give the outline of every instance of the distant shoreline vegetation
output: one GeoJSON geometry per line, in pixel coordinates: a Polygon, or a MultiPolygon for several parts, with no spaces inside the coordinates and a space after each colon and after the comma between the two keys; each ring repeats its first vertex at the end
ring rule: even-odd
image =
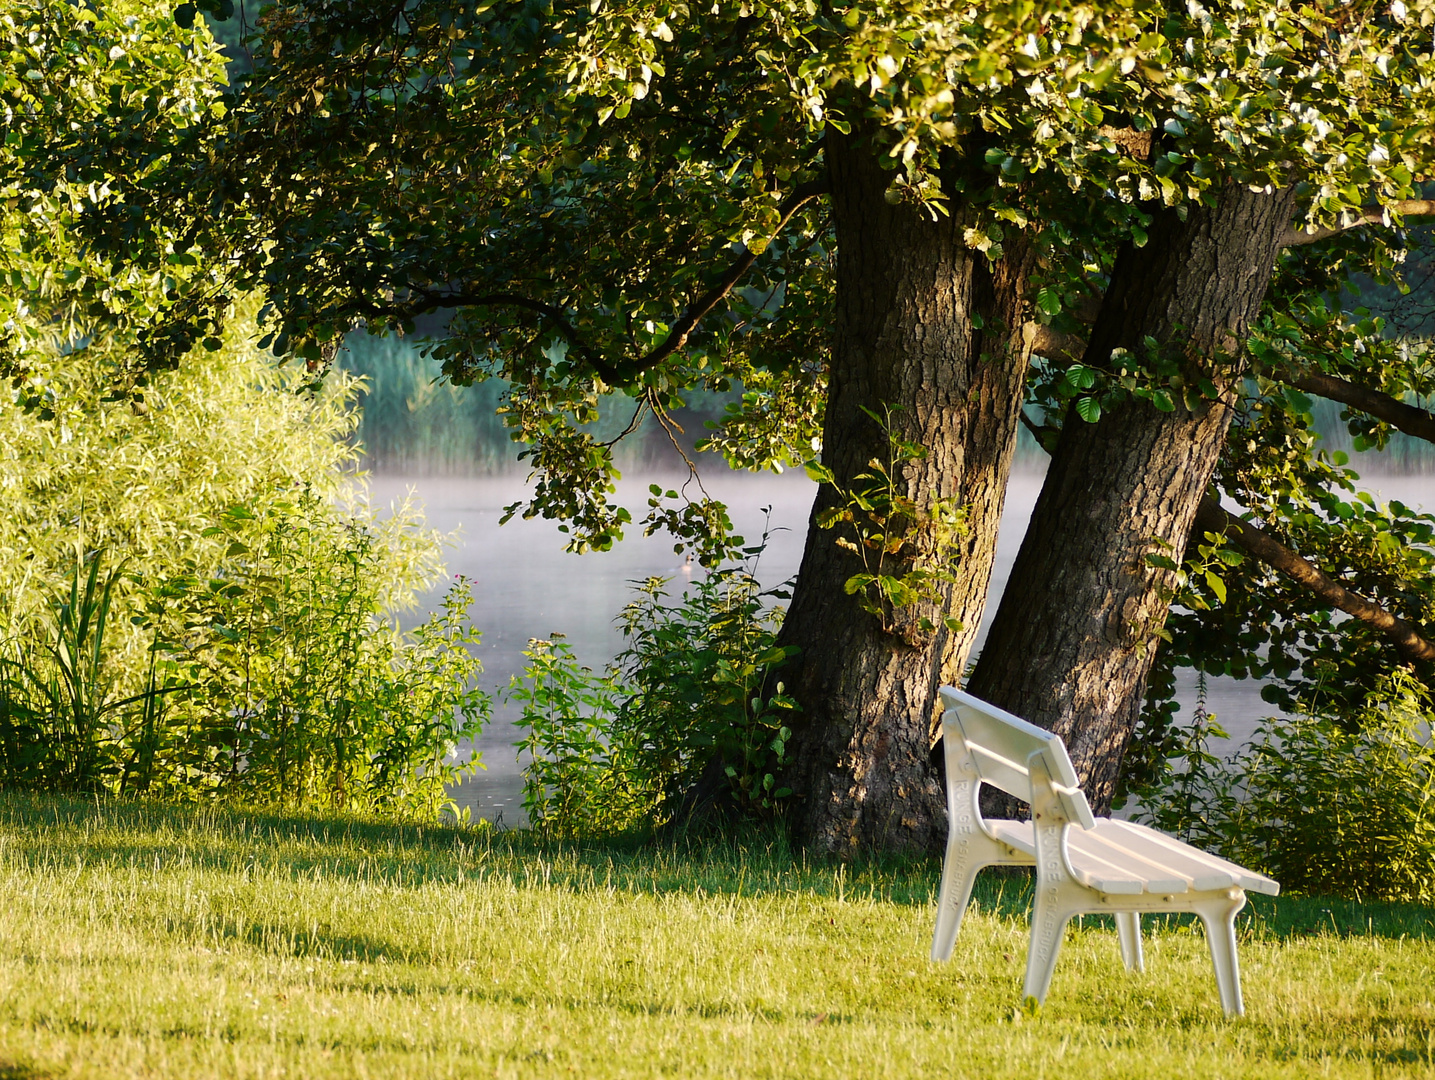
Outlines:
{"type": "MultiPolygon", "coordinates": [[[[416,340],[374,337],[355,332],[337,359],[338,366],[367,380],[361,395],[362,419],[353,437],[363,449],[366,467],[375,474],[419,476],[476,477],[512,475],[525,471],[518,458],[523,446],[513,442],[497,411],[506,384],[497,378],[465,388],[439,381],[439,364],[422,356],[416,340]]],[[[1314,414],[1325,452],[1345,452],[1362,475],[1435,475],[1435,446],[1395,431],[1384,450],[1357,451],[1337,403],[1316,398],[1314,414]]],[[[666,435],[650,420],[615,448],[620,468],[652,471],[681,467],[681,462],[666,435]]],[[[706,433],[705,422],[719,420],[727,403],[740,397],[740,388],[725,394],[707,392],[689,396],[688,407],[674,415],[686,432],[686,453],[706,433]]],[[[632,416],[633,402],[617,393],[606,401],[592,433],[602,441],[617,436],[632,416]]],[[[1047,456],[1024,428],[1019,431],[1015,468],[1042,466],[1047,456]]],[[[727,467],[711,454],[700,456],[716,471],[727,467]]]]}
{"type": "MultiPolygon", "coordinates": [[[[362,419],[353,437],[363,450],[365,467],[376,474],[471,477],[509,475],[525,471],[518,457],[524,446],[512,441],[498,410],[507,383],[497,378],[463,388],[439,379],[439,362],[425,358],[416,340],[374,337],[360,332],[350,336],[336,363],[341,369],[366,379],[360,398],[362,419]]],[[[671,469],[683,465],[667,435],[648,416],[638,430],[615,446],[615,457],[622,469],[671,469]]],[[[687,395],[688,407],[673,414],[685,433],[683,452],[694,455],[693,444],[707,433],[703,422],[720,418],[727,403],[737,398],[740,391],[725,393],[703,392],[687,395]]],[[[614,394],[604,401],[599,421],[589,429],[599,441],[618,437],[630,421],[636,404],[623,394],[614,394]]],[[[726,467],[711,454],[700,456],[715,469],[726,467]]]]}

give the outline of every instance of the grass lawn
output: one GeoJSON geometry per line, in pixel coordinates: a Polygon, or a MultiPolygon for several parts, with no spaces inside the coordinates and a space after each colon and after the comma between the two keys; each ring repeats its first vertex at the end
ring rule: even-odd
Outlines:
{"type": "Polygon", "coordinates": [[[1394,905],[1257,897],[1242,919],[1242,960],[1248,1015],[1233,1022],[1222,1017],[1202,935],[1183,922],[1147,920],[1147,974],[1124,974],[1113,931],[1090,920],[1069,931],[1047,1006],[1033,1017],[1016,1010],[1025,955],[1026,879],[987,875],[949,965],[928,962],[937,862],[844,866],[806,861],[771,833],[741,841],[545,847],[526,835],[396,826],[361,821],[9,796],[0,798],[0,1077],[676,1077],[1202,1077],[1423,1076],[1435,1074],[1435,911],[1394,905]]]}

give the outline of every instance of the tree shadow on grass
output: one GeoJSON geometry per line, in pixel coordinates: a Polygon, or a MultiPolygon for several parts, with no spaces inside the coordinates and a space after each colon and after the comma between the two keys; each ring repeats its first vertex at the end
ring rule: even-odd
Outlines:
{"type": "MultiPolygon", "coordinates": [[[[549,840],[535,833],[396,821],[350,814],[175,805],[156,802],[4,793],[0,798],[0,824],[12,828],[8,852],[34,865],[92,864],[162,868],[179,866],[219,871],[264,870],[283,874],[391,882],[398,886],[475,880],[508,880],[513,886],[580,890],[597,887],[652,894],[696,892],[748,896],[801,893],[820,898],[860,898],[920,908],[934,904],[941,860],[922,856],[881,856],[844,862],[796,849],[780,825],[738,824],[723,831],[686,829],[600,840],[549,840]]],[[[1435,939],[1435,909],[1411,904],[1288,896],[1252,896],[1239,924],[1244,932],[1282,941],[1317,936],[1435,939]]],[[[1025,920],[1030,908],[1031,878],[1029,869],[993,867],[979,875],[972,897],[979,908],[1002,918],[1025,920]]],[[[1151,933],[1187,925],[1192,917],[1155,915],[1144,920],[1151,933]]],[[[1085,925],[1105,926],[1099,917],[1087,917],[1085,925]]]]}
{"type": "Polygon", "coordinates": [[[258,870],[394,881],[403,885],[505,877],[519,888],[539,881],[544,887],[582,889],[597,885],[644,893],[692,892],[750,895],[802,892],[820,896],[861,896],[901,904],[926,905],[932,901],[941,863],[933,858],[886,857],[843,863],[794,850],[781,826],[742,825],[721,833],[688,831],[587,841],[547,839],[534,833],[387,821],[353,815],[186,806],[128,800],[9,794],[0,796],[0,824],[11,827],[9,853],[35,866],[88,864],[162,869],[179,867],[222,872],[258,870]]]}

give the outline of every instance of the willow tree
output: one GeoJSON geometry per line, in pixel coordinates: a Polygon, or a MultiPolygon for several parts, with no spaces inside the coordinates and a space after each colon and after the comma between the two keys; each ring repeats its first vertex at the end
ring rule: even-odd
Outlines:
{"type": "MultiPolygon", "coordinates": [[[[796,464],[820,444],[826,476],[813,521],[843,507],[891,445],[916,446],[886,494],[911,511],[887,530],[902,582],[918,574],[927,589],[848,592],[865,564],[821,527],[811,529],[783,640],[801,651],[783,675],[804,710],[791,767],[801,833],[826,848],[930,846],[944,831],[939,788],[928,757],[939,684],[960,676],[984,600],[1032,348],[1074,328],[1066,310],[1103,291],[1119,243],[1141,244],[1156,216],[1199,217],[1251,163],[1241,141],[1181,149],[1190,101],[1211,99],[1210,123],[1257,126],[1242,112],[1266,55],[1211,70],[1184,60],[1187,41],[1222,33],[1210,12],[1168,13],[1163,5],[717,3],[700,11],[678,4],[292,2],[265,7],[246,45],[251,72],[197,123],[156,134],[124,109],[66,95],[66,50],[51,48],[35,80],[13,79],[21,127],[22,200],[54,188],[98,194],[75,211],[96,249],[127,252],[135,272],[194,264],[206,272],[172,274],[147,339],[150,364],[173,363],[225,310],[217,279],[267,290],[279,348],[321,368],[350,328],[408,332],[428,312],[452,313],[431,348],[453,380],[507,379],[505,417],[528,449],[536,489],[524,512],[565,519],[577,548],[607,548],[632,520],[614,501],[612,453],[581,430],[602,394],[621,389],[660,425],[689,388],[743,386],[745,395],[711,443],[738,465],[796,464]],[[924,565],[931,507],[963,505],[966,527],[955,565],[924,565]]],[[[727,544],[724,508],[705,499],[652,507],[644,526],[667,526],[715,559],[727,544]]],[[[1335,166],[1312,225],[1410,194],[1410,172],[1370,185],[1335,166]]],[[[1237,17],[1237,29],[1287,22],[1284,4],[1237,17]]],[[[181,4],[174,17],[195,29],[179,52],[207,47],[194,7],[181,4]]],[[[39,36],[67,5],[33,0],[39,36]]],[[[1160,372],[1138,378],[1142,394],[1164,394],[1160,372]]],[[[1273,134],[1260,147],[1288,154],[1273,134]]]]}

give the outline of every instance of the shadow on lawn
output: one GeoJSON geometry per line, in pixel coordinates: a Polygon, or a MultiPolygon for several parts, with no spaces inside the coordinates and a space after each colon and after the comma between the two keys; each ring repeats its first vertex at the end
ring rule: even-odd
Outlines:
{"type": "MultiPolygon", "coordinates": [[[[36,866],[82,862],[116,866],[263,871],[392,882],[396,887],[504,878],[515,886],[579,890],[600,886],[647,893],[694,892],[749,896],[800,893],[829,898],[852,897],[918,907],[933,904],[940,873],[939,859],[889,856],[842,863],[794,849],[780,827],[745,825],[725,832],[670,830],[661,837],[629,837],[600,841],[546,841],[530,832],[398,822],[352,815],[184,806],[129,800],[71,798],[7,793],[0,796],[0,824],[11,827],[9,854],[36,866]]],[[[1289,896],[1252,896],[1240,922],[1245,933],[1278,940],[1318,936],[1435,939],[1435,910],[1410,904],[1289,896]]],[[[989,868],[978,877],[973,899],[982,909],[999,917],[1025,919],[1030,906],[1031,875],[1023,868],[989,868]]],[[[1190,916],[1148,916],[1143,923],[1152,932],[1189,923],[1190,916]]],[[[371,943],[340,944],[340,955],[362,958],[371,955],[371,943]]],[[[1084,919],[1085,926],[1111,925],[1099,916],[1084,919]]]]}

